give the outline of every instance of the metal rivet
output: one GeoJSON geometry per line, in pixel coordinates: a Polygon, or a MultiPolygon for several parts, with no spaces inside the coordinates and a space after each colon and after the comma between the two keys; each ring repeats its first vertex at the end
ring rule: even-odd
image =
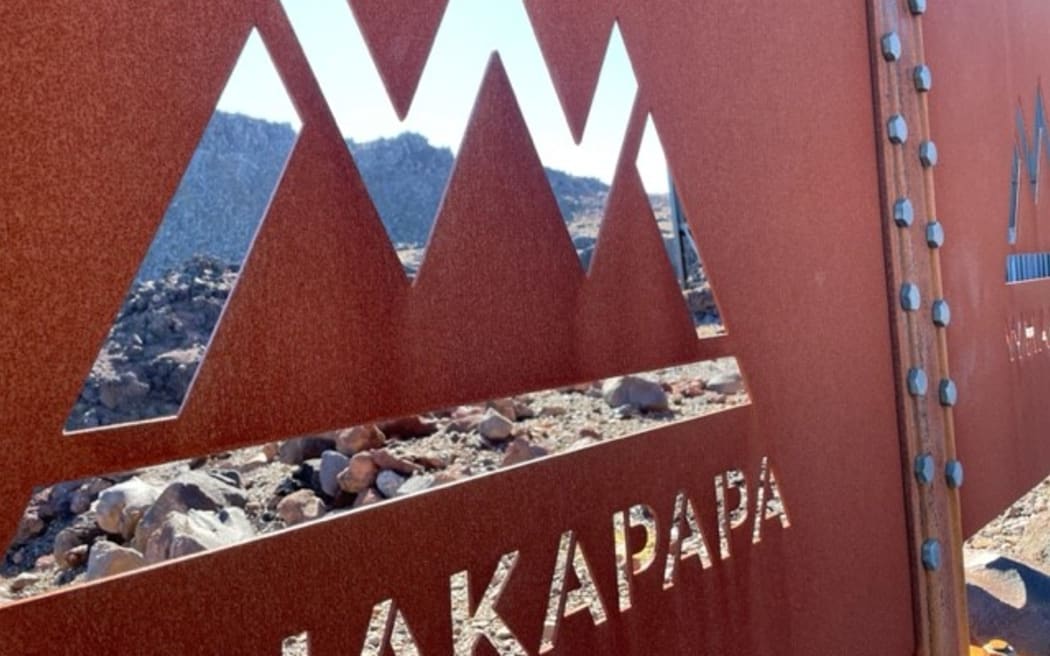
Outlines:
{"type": "Polygon", "coordinates": [[[894,208],[894,222],[900,227],[907,227],[911,226],[914,220],[914,209],[912,204],[909,199],[903,198],[896,201],[894,208]]]}
{"type": "Polygon", "coordinates": [[[935,539],[926,540],[922,545],[921,552],[922,563],[925,569],[929,571],[934,571],[939,569],[941,564],[941,550],[939,541],[935,539]]]}
{"type": "Polygon", "coordinates": [[[882,53],[886,61],[892,62],[900,59],[902,52],[902,45],[899,35],[895,32],[889,32],[882,37],[881,42],[882,53]]]}
{"type": "Polygon", "coordinates": [[[923,396],[927,393],[928,383],[927,377],[923,369],[919,368],[911,368],[908,373],[907,378],[907,384],[910,395],[918,397],[923,396]]]}
{"type": "Polygon", "coordinates": [[[939,386],[939,393],[940,403],[944,406],[949,407],[954,406],[957,402],[957,389],[954,383],[951,379],[941,379],[939,386]]]}
{"type": "Polygon", "coordinates": [[[950,307],[946,300],[942,299],[937,299],[932,306],[932,320],[936,326],[944,328],[950,324],[951,320],[951,314],[950,307]]]}
{"type": "Polygon", "coordinates": [[[921,304],[921,295],[918,286],[912,283],[906,283],[902,285],[900,295],[901,304],[904,310],[913,311],[918,310],[921,304]]]}
{"type": "Polygon", "coordinates": [[[933,141],[925,141],[920,144],[919,153],[920,161],[924,167],[929,168],[936,166],[938,159],[938,153],[936,145],[933,141]]]}
{"type": "Polygon", "coordinates": [[[926,0],[908,0],[910,10],[913,15],[920,15],[925,13],[927,4],[926,0]]]}
{"type": "Polygon", "coordinates": [[[908,129],[906,121],[902,115],[898,114],[894,114],[889,120],[887,126],[889,140],[895,144],[902,144],[906,142],[908,137],[908,129]]]}
{"type": "Polygon", "coordinates": [[[922,92],[929,92],[932,88],[932,71],[929,66],[924,64],[915,67],[914,72],[914,83],[917,91],[922,92]]]}
{"type": "Polygon", "coordinates": [[[928,454],[923,454],[916,457],[915,462],[915,475],[920,484],[931,484],[934,478],[935,464],[932,455],[928,454]]]}
{"type": "Polygon", "coordinates": [[[961,462],[953,459],[948,461],[945,466],[945,475],[948,486],[953,489],[958,489],[963,485],[964,477],[964,471],[961,462]]]}
{"type": "Polygon", "coordinates": [[[927,243],[930,248],[939,248],[943,245],[945,238],[943,227],[938,221],[935,220],[928,223],[926,230],[926,237],[927,243]]]}

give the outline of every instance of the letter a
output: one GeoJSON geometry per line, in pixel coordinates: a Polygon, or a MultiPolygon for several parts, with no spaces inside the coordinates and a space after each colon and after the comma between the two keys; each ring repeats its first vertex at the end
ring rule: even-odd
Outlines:
{"type": "Polygon", "coordinates": [[[707,569],[712,566],[712,562],[709,549],[699,524],[693,503],[683,492],[679,492],[676,497],[669,537],[669,542],[663,586],[665,590],[670,589],[675,583],[678,562],[694,556],[698,558],[702,569],[707,569]],[[690,534],[683,538],[683,525],[689,529],[690,534]]]}
{"type": "Polygon", "coordinates": [[[539,652],[545,654],[554,648],[561,620],[584,609],[589,611],[596,626],[605,622],[607,616],[588,564],[582,550],[582,545],[576,542],[572,531],[566,531],[561,538],[552,579],[548,605],[539,652]],[[564,587],[570,560],[580,588],[566,592],[564,587]]]}
{"type": "Polygon", "coordinates": [[[374,605],[372,614],[360,656],[379,656],[388,644],[395,656],[420,656],[420,650],[401,611],[397,609],[392,598],[374,605]]]}

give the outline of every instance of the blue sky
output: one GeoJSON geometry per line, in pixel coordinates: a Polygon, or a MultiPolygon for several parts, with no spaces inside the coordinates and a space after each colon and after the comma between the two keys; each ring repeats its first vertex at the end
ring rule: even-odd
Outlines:
{"type": "MultiPolygon", "coordinates": [[[[636,91],[636,82],[618,30],[613,35],[582,144],[575,145],[522,3],[516,0],[451,0],[408,117],[400,123],[387,96],[346,0],[284,0],[284,5],[344,136],[360,142],[409,130],[423,134],[433,143],[457,151],[491,51],[499,51],[544,165],[610,181],[636,91]]],[[[219,103],[219,109],[300,125],[259,37],[253,33],[219,103]]],[[[649,125],[638,164],[649,193],[667,191],[666,169],[658,139],[649,125]]]]}

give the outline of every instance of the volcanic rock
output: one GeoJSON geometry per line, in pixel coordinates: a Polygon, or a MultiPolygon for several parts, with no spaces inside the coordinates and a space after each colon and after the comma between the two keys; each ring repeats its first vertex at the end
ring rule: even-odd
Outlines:
{"type": "Polygon", "coordinates": [[[548,453],[547,449],[533,444],[524,436],[520,436],[515,438],[507,446],[501,466],[509,466],[525,462],[529,460],[547,455],[548,453]]]}
{"type": "Polygon", "coordinates": [[[59,531],[54,538],[52,554],[59,568],[78,567],[83,561],[83,557],[87,552],[87,546],[104,534],[103,530],[98,526],[97,519],[94,513],[89,512],[74,518],[71,524],[59,531]],[[81,551],[77,550],[81,547],[85,548],[81,551]]]}
{"type": "Polygon", "coordinates": [[[414,415],[403,417],[378,423],[378,429],[390,439],[396,438],[400,439],[422,437],[435,433],[438,429],[436,422],[414,415]]]}
{"type": "Polygon", "coordinates": [[[729,372],[717,375],[709,380],[706,385],[707,389],[720,394],[727,395],[736,394],[745,391],[744,383],[740,372],[729,372]]]}
{"type": "Polygon", "coordinates": [[[332,433],[335,443],[335,448],[341,453],[347,456],[369,450],[383,447],[386,442],[386,435],[376,425],[364,425],[342,430],[332,433]]]}
{"type": "Polygon", "coordinates": [[[422,468],[419,465],[397,456],[384,449],[379,449],[371,453],[372,459],[376,466],[382,470],[392,470],[402,475],[409,476],[417,472],[422,468]]]}
{"type": "Polygon", "coordinates": [[[336,496],[340,489],[338,475],[349,465],[350,459],[345,455],[337,451],[329,450],[322,454],[319,471],[320,486],[322,491],[330,497],[336,496]]]}
{"type": "Polygon", "coordinates": [[[493,409],[489,409],[485,413],[478,427],[480,434],[486,439],[495,442],[499,442],[504,441],[510,438],[513,428],[513,423],[509,419],[493,409]]]}
{"type": "Polygon", "coordinates": [[[108,488],[100,494],[95,505],[98,526],[107,533],[127,539],[133,535],[141,518],[160,496],[160,490],[136,477],[108,488]]]}
{"type": "Polygon", "coordinates": [[[359,453],[350,458],[349,463],[345,469],[338,474],[337,478],[340,488],[349,493],[358,493],[370,487],[375,481],[379,470],[372,457],[371,453],[359,453]]]}
{"type": "Polygon", "coordinates": [[[157,530],[151,533],[145,545],[145,558],[150,564],[240,542],[254,536],[254,530],[244,511],[239,508],[223,508],[216,511],[210,511],[191,509],[184,512],[172,512],[166,515],[164,521],[157,530]]]}
{"type": "Polygon", "coordinates": [[[326,451],[336,448],[335,440],[328,437],[312,436],[287,440],[279,445],[277,457],[280,462],[290,465],[297,465],[306,460],[318,458],[326,451]]]}
{"type": "Polygon", "coordinates": [[[300,490],[283,498],[277,506],[277,514],[288,526],[292,526],[322,517],[327,512],[322,500],[309,490],[300,490]]]}
{"type": "Polygon", "coordinates": [[[668,397],[662,386],[657,382],[637,376],[626,376],[609,379],[602,385],[602,394],[605,401],[612,408],[618,408],[627,405],[642,411],[660,411],[668,409],[668,397]]]}
{"type": "Polygon", "coordinates": [[[133,546],[144,551],[151,535],[161,529],[168,515],[172,513],[192,510],[217,511],[233,506],[243,509],[248,499],[243,491],[203,472],[191,471],[183,474],[167,486],[155,502],[143,516],[134,532],[133,546]]]}
{"type": "Polygon", "coordinates": [[[147,564],[142,554],[133,549],[122,547],[108,541],[103,540],[95,543],[90,549],[85,580],[92,581],[140,568],[147,564]]]}
{"type": "Polygon", "coordinates": [[[391,470],[383,470],[377,476],[375,482],[376,487],[380,493],[387,498],[393,498],[397,493],[400,487],[405,481],[404,477],[391,470]]]}

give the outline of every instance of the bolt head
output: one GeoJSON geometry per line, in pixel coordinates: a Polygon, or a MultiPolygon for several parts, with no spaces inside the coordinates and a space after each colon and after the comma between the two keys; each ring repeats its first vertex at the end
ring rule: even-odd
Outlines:
{"type": "Polygon", "coordinates": [[[934,571],[939,569],[941,564],[941,549],[939,541],[935,539],[925,540],[921,548],[921,557],[924,568],[929,571],[934,571]]]}
{"type": "Polygon", "coordinates": [[[881,43],[881,48],[884,59],[889,62],[893,62],[900,59],[902,52],[902,44],[899,35],[895,32],[890,32],[882,36],[881,43]]]}
{"type": "Polygon", "coordinates": [[[912,283],[905,283],[901,289],[900,298],[903,309],[907,311],[913,311],[918,310],[921,304],[921,295],[918,286],[912,283]]]}
{"type": "Polygon", "coordinates": [[[911,226],[914,220],[914,209],[910,200],[906,198],[902,198],[897,200],[894,206],[894,222],[900,227],[907,227],[911,226]]]}
{"type": "Polygon", "coordinates": [[[894,114],[889,120],[887,124],[887,132],[890,142],[896,144],[902,144],[906,142],[908,137],[908,129],[906,121],[902,115],[898,114],[894,114]]]}
{"type": "Polygon", "coordinates": [[[932,71],[929,66],[924,64],[915,67],[914,72],[914,81],[915,87],[918,92],[929,92],[932,88],[932,71]]]}
{"type": "Polygon", "coordinates": [[[933,141],[924,141],[920,146],[919,153],[920,161],[925,168],[931,168],[937,165],[938,157],[938,153],[936,145],[933,141]]]}
{"type": "Polygon", "coordinates": [[[961,462],[953,459],[948,461],[945,466],[945,475],[948,486],[953,489],[958,489],[963,485],[964,479],[964,471],[961,462]]]}
{"type": "Polygon", "coordinates": [[[924,370],[920,368],[911,368],[907,375],[907,385],[909,392],[912,396],[919,397],[926,395],[928,387],[928,379],[924,370]]]}
{"type": "Polygon", "coordinates": [[[938,221],[935,220],[928,223],[926,230],[926,237],[927,243],[930,248],[940,248],[943,244],[945,239],[945,235],[943,227],[938,221]]]}
{"type": "Polygon", "coordinates": [[[924,14],[926,10],[927,4],[926,0],[908,0],[910,10],[913,15],[920,15],[924,14]]]}
{"type": "Polygon", "coordinates": [[[945,328],[951,323],[951,312],[950,307],[946,300],[942,299],[938,299],[933,303],[931,312],[933,322],[937,327],[945,328]]]}
{"type": "Polygon", "coordinates": [[[923,454],[916,457],[914,465],[915,467],[915,475],[919,483],[926,485],[933,482],[935,474],[935,464],[932,455],[928,454],[923,454]]]}
{"type": "Polygon", "coordinates": [[[941,379],[939,386],[939,395],[940,403],[944,406],[951,407],[957,404],[957,389],[955,383],[950,379],[941,379]]]}

